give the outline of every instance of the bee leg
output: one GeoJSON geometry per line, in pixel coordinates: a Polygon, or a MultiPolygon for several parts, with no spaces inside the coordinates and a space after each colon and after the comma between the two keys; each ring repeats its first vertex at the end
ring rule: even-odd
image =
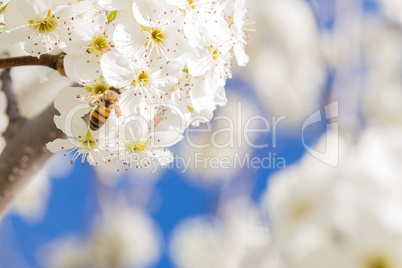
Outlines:
{"type": "Polygon", "coordinates": [[[120,107],[117,105],[116,104],[115,110],[117,117],[120,117],[122,114],[120,107]]]}
{"type": "Polygon", "coordinates": [[[120,118],[122,114],[120,107],[117,105],[115,107],[115,111],[116,115],[119,119],[122,124],[125,125],[121,118],[120,118]]]}

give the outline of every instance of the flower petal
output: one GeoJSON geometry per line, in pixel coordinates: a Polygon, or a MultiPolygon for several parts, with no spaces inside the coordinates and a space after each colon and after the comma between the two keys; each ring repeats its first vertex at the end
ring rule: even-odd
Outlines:
{"type": "Polygon", "coordinates": [[[16,4],[19,10],[27,20],[32,19],[38,20],[43,19],[46,14],[47,11],[51,9],[52,1],[46,0],[16,0],[16,4]]]}
{"type": "Polygon", "coordinates": [[[105,54],[101,59],[101,68],[104,75],[106,81],[111,85],[121,88],[130,85],[130,84],[134,78],[134,71],[131,67],[131,62],[125,57],[120,54],[112,52],[105,54]]]}
{"type": "Polygon", "coordinates": [[[59,92],[56,97],[54,103],[55,108],[62,114],[67,112],[72,109],[71,108],[75,106],[75,105],[82,104],[82,101],[76,96],[87,94],[86,90],[80,87],[66,87],[59,92]]]}
{"type": "Polygon", "coordinates": [[[53,141],[46,144],[47,149],[51,152],[54,153],[55,153],[61,150],[67,149],[71,149],[77,146],[74,145],[76,144],[71,143],[68,139],[57,139],[53,141]]]}

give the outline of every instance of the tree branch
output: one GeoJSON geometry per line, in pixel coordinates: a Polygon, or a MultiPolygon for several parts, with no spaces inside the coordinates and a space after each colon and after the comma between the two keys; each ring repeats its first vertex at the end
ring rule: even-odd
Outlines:
{"type": "Polygon", "coordinates": [[[53,105],[49,106],[46,110],[34,118],[29,120],[20,116],[17,109],[14,96],[12,93],[11,82],[8,71],[5,71],[1,77],[3,79],[3,90],[6,94],[9,103],[7,110],[10,116],[10,123],[4,135],[6,145],[0,156],[0,218],[3,216],[15,197],[29,180],[52,154],[46,149],[45,145],[56,138],[64,135],[61,131],[56,128],[53,119],[57,112],[53,105]],[[11,117],[17,118],[17,120],[11,120],[11,117]]]}
{"type": "Polygon", "coordinates": [[[61,75],[66,76],[64,69],[64,59],[65,53],[60,53],[62,54],[54,55],[44,54],[39,57],[27,56],[4,58],[0,58],[0,68],[8,68],[22,66],[46,66],[53,69],[57,70],[61,75]]]}
{"type": "Polygon", "coordinates": [[[14,133],[14,129],[18,127],[18,126],[26,120],[22,117],[19,112],[18,106],[15,95],[12,88],[12,83],[10,73],[10,69],[6,69],[1,75],[0,78],[2,81],[2,90],[5,94],[7,101],[7,107],[6,112],[9,118],[9,126],[7,129],[6,133],[3,134],[4,137],[8,137],[13,135],[14,133]]]}

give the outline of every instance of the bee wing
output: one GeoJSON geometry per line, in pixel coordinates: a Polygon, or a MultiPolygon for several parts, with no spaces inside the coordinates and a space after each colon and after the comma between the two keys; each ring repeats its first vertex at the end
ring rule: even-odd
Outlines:
{"type": "Polygon", "coordinates": [[[80,100],[83,101],[87,102],[91,105],[93,106],[99,104],[100,101],[103,96],[103,94],[87,94],[89,95],[84,95],[80,97],[80,100]]]}

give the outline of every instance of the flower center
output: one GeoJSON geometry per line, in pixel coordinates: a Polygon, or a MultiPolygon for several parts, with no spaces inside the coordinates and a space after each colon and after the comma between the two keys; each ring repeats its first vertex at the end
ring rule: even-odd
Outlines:
{"type": "Polygon", "coordinates": [[[83,140],[80,145],[81,148],[90,149],[96,148],[97,146],[97,142],[94,140],[83,140]]]}
{"type": "Polygon", "coordinates": [[[293,208],[292,215],[293,220],[298,221],[304,218],[313,208],[312,204],[307,201],[303,202],[301,202],[293,208]]]}
{"type": "Polygon", "coordinates": [[[96,84],[93,89],[94,94],[102,94],[108,89],[108,85],[104,84],[96,84]]]}
{"type": "Polygon", "coordinates": [[[215,49],[212,54],[213,55],[213,59],[216,60],[218,59],[219,55],[219,53],[217,49],[215,49]]]}
{"type": "Polygon", "coordinates": [[[132,81],[131,86],[135,87],[140,86],[147,86],[149,81],[149,75],[145,72],[141,72],[138,76],[136,80],[134,81],[132,81]]]}
{"type": "Polygon", "coordinates": [[[141,83],[147,83],[148,79],[148,75],[145,73],[141,73],[138,77],[138,81],[141,83]]]}
{"type": "Polygon", "coordinates": [[[77,139],[80,143],[80,148],[91,149],[96,148],[98,145],[96,141],[91,134],[90,130],[88,128],[88,130],[85,137],[82,139],[77,139]]]}
{"type": "Polygon", "coordinates": [[[127,141],[125,142],[127,147],[129,151],[129,152],[138,153],[142,151],[142,150],[146,148],[146,144],[147,140],[145,136],[143,136],[139,142],[135,143],[131,143],[127,141]]]}
{"type": "Polygon", "coordinates": [[[111,47],[107,38],[107,36],[103,35],[96,35],[92,40],[90,46],[88,50],[89,53],[96,53],[102,55],[108,51],[110,51],[111,47]]]}
{"type": "Polygon", "coordinates": [[[373,256],[368,258],[365,262],[363,266],[363,268],[390,268],[394,267],[390,262],[385,256],[377,255],[379,256],[373,256]]]}
{"type": "Polygon", "coordinates": [[[162,31],[158,29],[154,29],[151,33],[151,37],[153,41],[153,42],[158,43],[164,42],[165,41],[165,37],[162,31]]]}
{"type": "Polygon", "coordinates": [[[51,10],[49,10],[45,18],[41,21],[30,20],[28,21],[33,27],[36,30],[41,34],[43,34],[51,32],[58,26],[58,22],[51,13],[51,10]]]}
{"type": "Polygon", "coordinates": [[[88,93],[95,94],[102,94],[110,87],[106,82],[103,77],[104,76],[100,76],[98,81],[95,83],[84,87],[84,88],[88,93]]]}
{"type": "Polygon", "coordinates": [[[195,9],[194,1],[193,0],[189,0],[187,1],[189,5],[192,9],[195,9]]]}

